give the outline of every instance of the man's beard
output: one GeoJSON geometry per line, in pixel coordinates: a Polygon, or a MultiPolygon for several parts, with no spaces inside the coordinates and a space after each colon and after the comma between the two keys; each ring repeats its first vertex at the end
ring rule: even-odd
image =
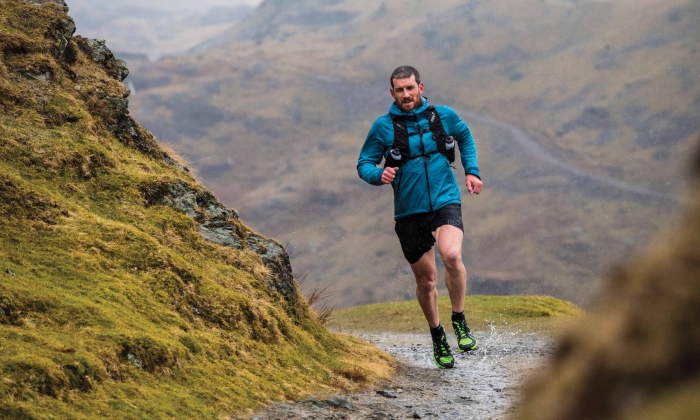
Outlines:
{"type": "Polygon", "coordinates": [[[402,102],[396,101],[396,103],[399,109],[404,112],[408,112],[419,107],[420,102],[413,98],[411,100],[406,102],[402,102]],[[409,107],[410,105],[410,109],[406,109],[409,107]]]}

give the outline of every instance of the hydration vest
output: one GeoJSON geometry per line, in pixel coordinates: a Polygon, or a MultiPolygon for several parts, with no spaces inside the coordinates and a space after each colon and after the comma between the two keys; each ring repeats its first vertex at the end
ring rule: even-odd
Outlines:
{"type": "Polygon", "coordinates": [[[448,136],[445,131],[439,115],[437,111],[433,106],[429,106],[425,111],[429,122],[429,128],[416,132],[408,133],[406,121],[411,120],[418,121],[418,116],[397,116],[390,114],[393,123],[394,133],[394,142],[385,161],[384,167],[400,167],[408,161],[420,157],[428,157],[436,153],[443,153],[448,159],[451,164],[455,159],[455,142],[453,136],[448,136]],[[418,134],[421,135],[432,131],[432,138],[437,142],[437,150],[432,152],[415,155],[410,155],[409,136],[418,134]]]}

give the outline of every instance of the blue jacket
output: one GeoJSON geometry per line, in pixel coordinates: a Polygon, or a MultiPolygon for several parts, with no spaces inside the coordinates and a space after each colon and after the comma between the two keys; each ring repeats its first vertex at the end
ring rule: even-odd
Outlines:
{"type": "MultiPolygon", "coordinates": [[[[459,185],[454,175],[447,158],[441,153],[434,153],[427,157],[422,157],[409,160],[400,167],[392,184],[394,192],[394,209],[395,219],[415,214],[433,211],[450,204],[461,204],[459,185]]],[[[390,114],[385,114],[374,122],[368,134],[359,156],[357,168],[360,178],[373,185],[381,185],[381,178],[384,168],[377,167],[387,155],[394,142],[394,131],[390,114]]],[[[457,141],[461,160],[466,174],[472,174],[480,177],[475,144],[470,129],[451,108],[444,106],[435,106],[447,134],[454,136],[457,141]]],[[[427,100],[424,96],[422,106],[407,113],[402,112],[393,102],[388,113],[395,115],[416,115],[419,121],[406,120],[408,133],[417,133],[424,129],[430,129],[425,111],[429,105],[427,100]]],[[[437,144],[430,133],[409,136],[409,144],[412,156],[437,151],[437,144]]]]}

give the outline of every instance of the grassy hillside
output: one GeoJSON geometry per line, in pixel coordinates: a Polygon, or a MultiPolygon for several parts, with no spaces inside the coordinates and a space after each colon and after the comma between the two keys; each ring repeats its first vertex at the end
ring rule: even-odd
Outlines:
{"type": "Polygon", "coordinates": [[[160,138],[189,159],[203,181],[225,202],[236,206],[255,227],[271,233],[287,244],[299,273],[310,273],[307,283],[327,285],[338,292],[330,300],[341,306],[412,298],[414,285],[393,233],[392,196],[388,189],[368,186],[356,177],[356,157],[372,120],[389,108],[388,75],[397,65],[414,64],[421,70],[430,101],[456,107],[475,133],[485,185],[484,195],[464,198],[464,213],[467,229],[464,252],[473,292],[550,294],[584,303],[595,289],[597,274],[611,261],[626,255],[671,219],[684,186],[681,160],[700,124],[691,112],[700,106],[700,85],[696,77],[700,64],[699,3],[690,0],[584,1],[539,0],[487,2],[454,0],[431,4],[415,1],[295,2],[293,7],[278,1],[264,1],[248,20],[220,40],[218,46],[198,54],[140,64],[133,72],[135,115],[160,138]],[[536,145],[524,145],[516,127],[536,145]],[[614,185],[619,181],[641,193],[614,185]]]}
{"type": "MultiPolygon", "coordinates": [[[[470,328],[477,331],[490,329],[549,330],[561,320],[569,320],[584,313],[578,307],[568,302],[545,296],[492,296],[470,295],[465,298],[465,312],[470,328]]],[[[335,311],[329,323],[330,327],[343,331],[368,332],[426,332],[427,325],[419,305],[414,301],[402,301],[367,305],[335,311]]],[[[451,313],[448,296],[439,297],[440,317],[445,328],[451,331],[449,321],[451,313]]]]}
{"type": "Polygon", "coordinates": [[[390,373],[393,365],[387,356],[351,337],[330,334],[317,320],[293,281],[288,256],[279,244],[247,228],[235,211],[222,206],[172,155],[167,153],[129,115],[126,90],[120,82],[128,71],[101,42],[72,36],[75,27],[62,6],[51,1],[41,6],[18,0],[0,1],[0,290],[0,417],[17,419],[68,418],[219,418],[268,401],[291,398],[326,387],[349,389],[390,373]]]}

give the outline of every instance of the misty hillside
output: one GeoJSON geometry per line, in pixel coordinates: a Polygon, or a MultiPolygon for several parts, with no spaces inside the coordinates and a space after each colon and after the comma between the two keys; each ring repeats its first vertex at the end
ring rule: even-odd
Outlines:
{"type": "Polygon", "coordinates": [[[412,297],[414,284],[393,232],[391,191],[364,184],[355,173],[357,154],[372,121],[390,107],[388,76],[397,65],[413,64],[421,71],[430,102],[452,106],[474,130],[485,189],[480,197],[462,196],[466,231],[464,253],[472,292],[495,293],[543,292],[583,303],[592,294],[596,274],[612,260],[624,256],[672,218],[685,184],[683,157],[688,153],[692,136],[699,131],[700,70],[700,4],[692,0],[590,1],[532,0],[514,2],[450,1],[435,3],[386,1],[283,2],[268,0],[204,52],[132,67],[133,112],[160,140],[169,144],[188,159],[204,183],[253,225],[286,243],[296,271],[309,274],[306,285],[323,284],[338,292],[330,301],[341,306],[412,297]]]}
{"type": "Polygon", "coordinates": [[[191,175],[174,154],[167,152],[129,115],[128,92],[121,83],[129,71],[102,41],[74,36],[75,26],[62,0],[3,0],[0,8],[0,419],[74,418],[224,418],[272,400],[289,399],[328,388],[349,390],[392,372],[389,357],[356,338],[329,333],[297,288],[287,254],[281,245],[246,226],[237,212],[223,205],[191,175]]]}

